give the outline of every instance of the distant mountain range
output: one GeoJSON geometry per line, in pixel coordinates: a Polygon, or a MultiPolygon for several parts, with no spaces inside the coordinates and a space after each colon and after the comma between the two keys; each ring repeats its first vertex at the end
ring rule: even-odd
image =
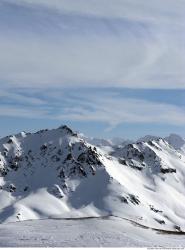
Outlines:
{"type": "Polygon", "coordinates": [[[184,215],[185,207],[185,140],[178,135],[172,134],[165,138],[147,136],[135,142],[119,139],[109,140],[88,138],[73,131],[65,125],[52,130],[45,129],[32,134],[23,132],[19,134],[5,137],[0,140],[0,222],[5,222],[58,217],[56,218],[82,217],[111,215],[125,218],[146,226],[170,230],[185,231],[185,219],[184,215]]]}

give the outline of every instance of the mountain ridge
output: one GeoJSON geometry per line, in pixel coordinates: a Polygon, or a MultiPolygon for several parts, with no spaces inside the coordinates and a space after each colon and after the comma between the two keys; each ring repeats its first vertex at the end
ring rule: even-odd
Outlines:
{"type": "Polygon", "coordinates": [[[185,164],[185,157],[184,153],[174,148],[164,139],[159,139],[129,143],[120,147],[112,147],[112,151],[107,151],[102,147],[98,147],[87,142],[77,133],[73,131],[68,127],[64,125],[57,129],[49,130],[41,130],[32,134],[23,132],[16,135],[2,138],[0,142],[0,222],[4,223],[12,221],[58,217],[63,218],[97,216],[112,215],[131,219],[139,223],[157,228],[172,230],[185,230],[183,213],[185,206],[185,172],[184,168],[185,164]]]}

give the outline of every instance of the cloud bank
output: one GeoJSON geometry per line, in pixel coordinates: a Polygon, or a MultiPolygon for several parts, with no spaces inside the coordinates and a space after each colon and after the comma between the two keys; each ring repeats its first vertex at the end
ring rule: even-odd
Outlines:
{"type": "Polygon", "coordinates": [[[185,49],[184,45],[185,41],[184,29],[185,25],[185,1],[166,0],[162,1],[156,0],[147,1],[143,0],[81,0],[77,1],[71,0],[2,0],[0,4],[0,54],[0,83],[3,88],[12,87],[31,87],[39,88],[75,86],[107,87],[154,88],[185,88],[185,49]]]}

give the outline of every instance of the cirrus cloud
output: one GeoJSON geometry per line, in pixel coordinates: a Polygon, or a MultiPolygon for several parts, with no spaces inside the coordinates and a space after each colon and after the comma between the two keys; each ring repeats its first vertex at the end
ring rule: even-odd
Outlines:
{"type": "Polygon", "coordinates": [[[181,126],[185,126],[185,112],[184,105],[179,105],[158,101],[159,102],[133,97],[123,97],[116,91],[99,91],[88,93],[88,91],[74,91],[71,89],[67,89],[63,92],[57,91],[49,91],[45,94],[41,92],[34,91],[29,94],[25,92],[15,94],[7,93],[8,100],[4,99],[1,99],[0,112],[0,116],[16,117],[54,120],[62,122],[61,121],[95,122],[107,124],[107,129],[111,129],[121,124],[126,124],[130,123],[135,124],[141,123],[142,124],[153,124],[151,125],[159,124],[181,126]],[[27,99],[23,106],[21,103],[27,99]],[[36,97],[32,98],[34,94],[36,97]]]}
{"type": "Polygon", "coordinates": [[[37,87],[44,87],[89,86],[103,86],[107,87],[114,86],[136,88],[185,88],[185,74],[184,70],[185,62],[185,51],[184,18],[185,2],[181,0],[177,1],[152,1],[104,0],[92,0],[84,1],[64,0],[60,1],[34,0],[2,0],[0,6],[0,30],[1,34],[0,41],[0,81],[2,86],[37,87]]]}

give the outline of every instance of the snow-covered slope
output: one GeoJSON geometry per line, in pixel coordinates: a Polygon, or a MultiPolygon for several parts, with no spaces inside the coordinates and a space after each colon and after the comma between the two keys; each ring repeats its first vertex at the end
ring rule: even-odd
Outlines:
{"type": "Polygon", "coordinates": [[[0,171],[1,175],[0,180],[0,221],[3,222],[33,219],[59,217],[82,217],[112,215],[131,220],[143,225],[170,230],[185,230],[185,218],[184,214],[185,206],[185,155],[177,151],[164,140],[160,139],[144,142],[133,143],[116,149],[111,155],[106,152],[102,149],[88,143],[66,126],[52,130],[43,130],[33,134],[21,133],[17,135],[4,138],[0,140],[0,171]]]}
{"type": "MultiPolygon", "coordinates": [[[[170,134],[169,136],[162,138],[166,141],[174,148],[177,150],[180,150],[185,149],[185,139],[184,139],[180,136],[176,134],[170,134]]],[[[137,142],[145,142],[153,140],[157,140],[161,138],[162,139],[161,137],[149,135],[147,135],[143,137],[138,139],[137,142]]],[[[185,153],[185,150],[183,150],[184,151],[185,153]]]]}

